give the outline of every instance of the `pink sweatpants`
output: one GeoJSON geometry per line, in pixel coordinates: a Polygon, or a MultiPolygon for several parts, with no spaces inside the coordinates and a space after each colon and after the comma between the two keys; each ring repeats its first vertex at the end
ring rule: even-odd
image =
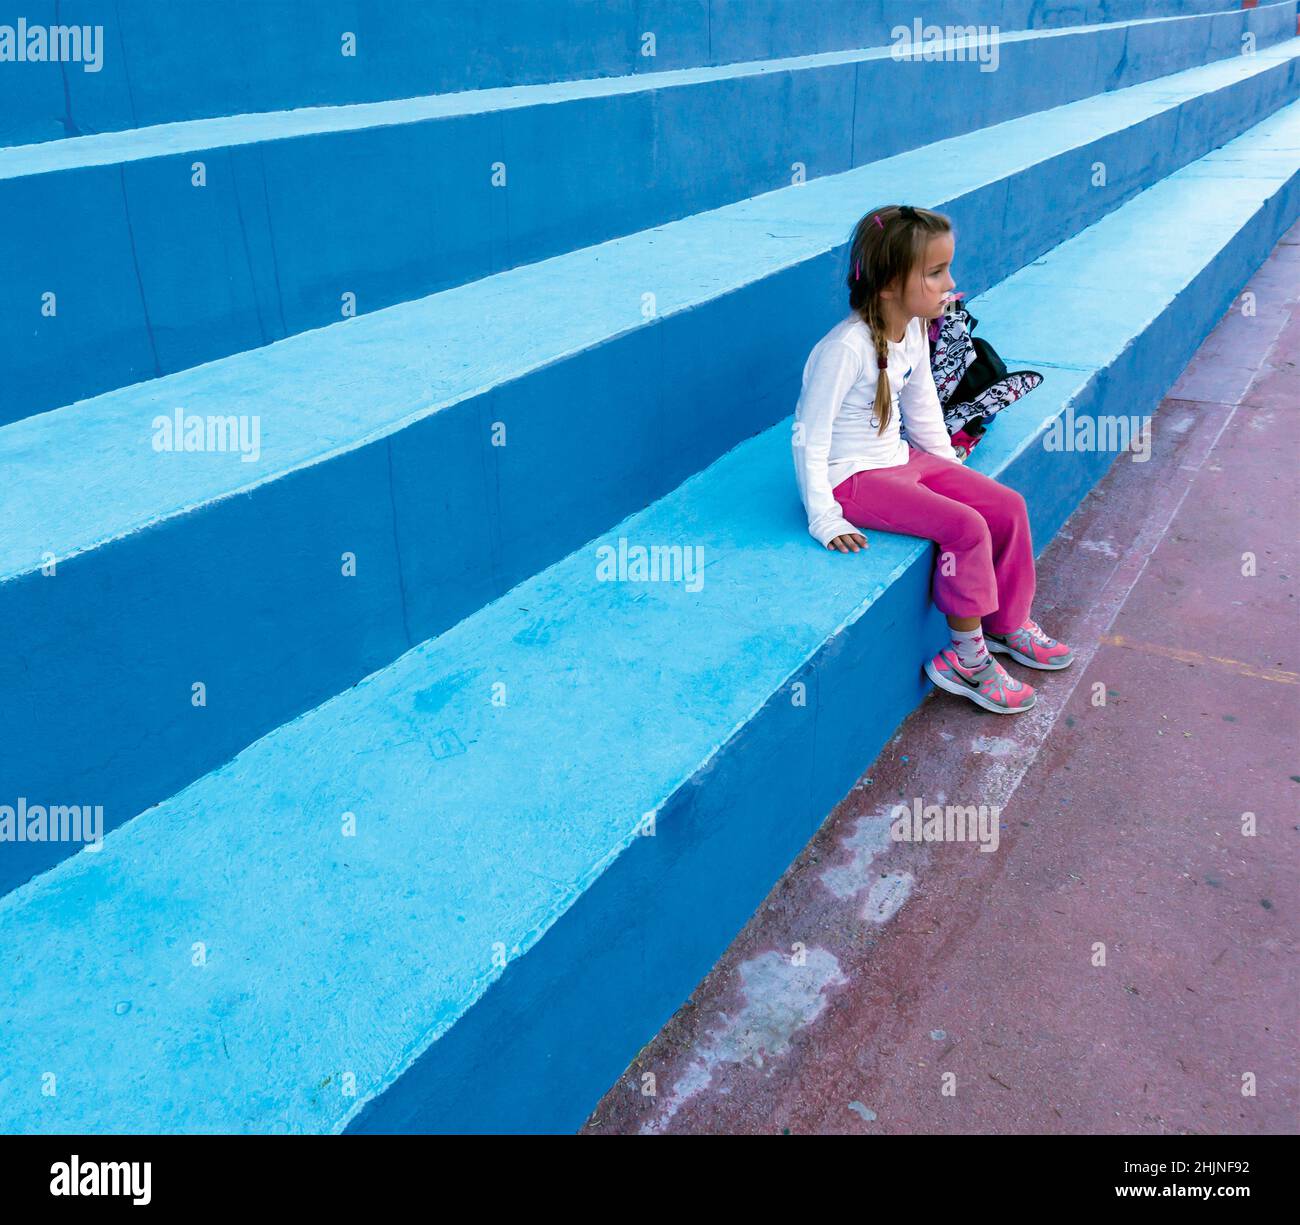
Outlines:
{"type": "Polygon", "coordinates": [[[951,617],[984,617],[983,629],[1001,635],[1021,626],[1029,615],[1035,588],[1035,565],[1026,505],[1022,494],[975,470],[909,447],[908,463],[895,467],[857,472],[832,490],[847,520],[860,527],[928,538],[939,545],[932,590],[934,604],[951,617]]]}

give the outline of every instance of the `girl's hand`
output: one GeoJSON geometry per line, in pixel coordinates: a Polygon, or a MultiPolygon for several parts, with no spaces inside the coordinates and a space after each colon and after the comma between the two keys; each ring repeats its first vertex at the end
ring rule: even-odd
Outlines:
{"type": "Polygon", "coordinates": [[[834,549],[842,553],[855,552],[868,547],[866,538],[862,533],[854,532],[834,537],[827,545],[827,549],[834,549]]]}

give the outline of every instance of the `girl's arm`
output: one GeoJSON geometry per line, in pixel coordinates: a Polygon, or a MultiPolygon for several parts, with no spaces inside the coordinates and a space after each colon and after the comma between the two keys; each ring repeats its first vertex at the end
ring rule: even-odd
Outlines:
{"type": "Polygon", "coordinates": [[[839,339],[813,349],[804,368],[801,394],[796,408],[792,447],[799,490],[807,513],[810,534],[825,548],[834,537],[861,531],[845,519],[829,482],[828,467],[832,425],[841,407],[845,395],[862,373],[862,360],[854,348],[839,339]]]}
{"type": "Polygon", "coordinates": [[[909,440],[916,448],[956,463],[962,462],[951,442],[950,436],[946,427],[931,368],[928,321],[919,317],[912,322],[920,328],[922,343],[921,355],[916,361],[911,375],[903,385],[899,397],[901,417],[909,440]]]}

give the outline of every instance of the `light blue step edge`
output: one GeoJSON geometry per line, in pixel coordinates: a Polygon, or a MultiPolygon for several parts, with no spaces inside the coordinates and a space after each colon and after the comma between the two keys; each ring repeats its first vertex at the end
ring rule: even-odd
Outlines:
{"type": "MultiPolygon", "coordinates": [[[[19,10],[30,26],[64,24],[103,26],[97,67],[87,72],[80,63],[30,63],[0,75],[0,146],[211,116],[372,101],[427,93],[432,84],[442,93],[571,78],[613,76],[854,47],[867,38],[883,40],[896,23],[911,25],[917,5],[900,0],[817,0],[817,20],[808,21],[806,0],[493,0],[440,0],[426,4],[360,5],[354,0],[259,0],[256,21],[248,20],[246,6],[214,0],[112,6],[90,0],[26,0],[19,10]],[[354,55],[344,55],[343,32],[355,34],[354,55]]],[[[926,0],[923,15],[926,23],[995,24],[1006,30],[1061,25],[1072,21],[1113,22],[1168,13],[1197,14],[1241,7],[1230,0],[926,0]]]]}
{"type": "Polygon", "coordinates": [[[889,46],[741,64],[176,123],[0,150],[0,249],[0,367],[8,371],[0,424],[340,321],[345,308],[362,314],[788,185],[798,163],[808,178],[831,174],[960,133],[1216,60],[1239,57],[1243,30],[1253,31],[1259,50],[1295,35],[1295,0],[1254,9],[1000,35],[996,71],[968,59],[895,63],[889,46]],[[900,94],[913,123],[882,126],[869,99],[900,94]],[[43,314],[47,292],[56,294],[58,314],[43,314]],[[383,184],[383,190],[357,191],[358,183],[383,184]],[[192,182],[201,162],[205,185],[192,182]]]}
{"type": "MultiPolygon", "coordinates": [[[[997,282],[1149,184],[1300,92],[1300,38],[1248,61],[1226,61],[1017,121],[506,274],[0,429],[0,465],[14,474],[0,521],[0,607],[11,648],[0,656],[2,794],[104,806],[108,829],[181,788],[262,735],[463,618],[790,412],[805,354],[841,313],[844,242],[865,200],[885,200],[905,181],[911,198],[951,212],[959,231],[957,274],[971,295],[997,282]],[[260,414],[263,459],[253,466],[228,453],[157,454],[150,449],[150,421],[181,406],[193,414],[260,414]],[[595,479],[581,478],[583,436],[601,439],[595,479]],[[1107,189],[1084,188],[1098,159],[1109,167],[1107,189]],[[658,317],[648,324],[641,312],[646,287],[657,292],[658,317]],[[515,322],[518,302],[534,303],[528,333],[515,322]],[[507,446],[491,446],[494,421],[507,424],[507,446]],[[192,706],[193,684],[206,686],[206,706],[192,706]],[[343,577],[345,552],[356,555],[356,577],[343,577]],[[46,552],[59,560],[52,577],[40,572],[46,552]]],[[[71,852],[69,843],[10,844],[0,856],[0,888],[12,887],[71,852]]]]}
{"type": "MultiPolygon", "coordinates": [[[[571,1131],[708,970],[824,817],[928,689],[919,667],[943,632],[929,598],[933,545],[881,532],[864,555],[830,554],[811,543],[793,485],[788,421],[739,446],[659,501],[359,685],[261,740],[212,774],[0,901],[0,1131],[105,1132],[571,1131]],[[620,542],[702,548],[702,583],[600,581],[598,549],[620,542]]],[[[1300,210],[1300,103],[1146,191],[972,303],[1014,359],[1044,370],[1044,384],[998,420],[973,462],[1026,496],[1038,552],[1115,456],[1044,449],[1043,433],[1061,414],[1148,413],[1300,210]],[[1059,326],[1051,318],[1073,296],[1109,307],[1059,326]]]]}

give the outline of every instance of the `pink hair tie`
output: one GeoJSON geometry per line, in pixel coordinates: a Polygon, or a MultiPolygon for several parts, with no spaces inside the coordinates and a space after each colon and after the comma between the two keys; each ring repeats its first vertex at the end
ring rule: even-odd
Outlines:
{"type": "Polygon", "coordinates": [[[873,220],[876,225],[883,230],[884,228],[883,223],[882,223],[878,214],[873,215],[873,220]]]}
{"type": "Polygon", "coordinates": [[[860,257],[855,263],[855,279],[860,279],[860,257]]]}

